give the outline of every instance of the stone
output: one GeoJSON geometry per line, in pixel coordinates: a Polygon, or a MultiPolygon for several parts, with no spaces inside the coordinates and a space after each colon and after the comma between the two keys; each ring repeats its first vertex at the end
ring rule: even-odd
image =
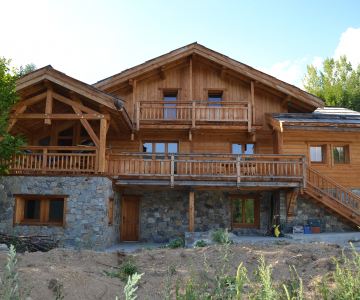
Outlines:
{"type": "Polygon", "coordinates": [[[10,252],[10,251],[7,245],[5,244],[0,244],[0,252],[10,252]]]}

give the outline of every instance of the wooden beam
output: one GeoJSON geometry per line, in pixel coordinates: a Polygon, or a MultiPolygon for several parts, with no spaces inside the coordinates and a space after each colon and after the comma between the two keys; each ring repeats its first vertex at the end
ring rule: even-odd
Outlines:
{"type": "Polygon", "coordinates": [[[129,79],[129,84],[131,92],[133,93],[134,88],[134,84],[135,84],[133,79],[129,79]]]}
{"type": "MultiPolygon", "coordinates": [[[[100,142],[97,136],[90,125],[88,121],[83,119],[80,119],[80,121],[83,126],[88,133],[97,148],[101,147],[100,146],[100,142]]],[[[82,103],[75,93],[71,92],[70,93],[70,97],[72,98],[73,102],[78,104],[82,106],[82,103]]],[[[74,106],[72,106],[74,111],[76,114],[80,114],[81,113],[80,109],[74,106]]]]}
{"type": "Polygon", "coordinates": [[[275,130],[273,134],[273,153],[276,154],[284,154],[283,147],[283,132],[282,132],[275,130]]]}
{"type": "Polygon", "coordinates": [[[254,84],[254,81],[251,81],[251,102],[252,118],[251,123],[254,124],[255,124],[256,120],[256,116],[255,103],[254,84]]]}
{"type": "Polygon", "coordinates": [[[163,81],[164,80],[166,79],[165,70],[165,66],[162,66],[160,71],[160,75],[163,81]]]}
{"type": "Polygon", "coordinates": [[[286,98],[283,99],[281,103],[281,107],[283,108],[287,108],[285,107],[290,106],[291,98],[291,96],[289,95],[287,95],[286,98]]]}
{"type": "Polygon", "coordinates": [[[100,122],[100,137],[99,156],[99,161],[98,170],[100,173],[104,173],[105,171],[105,160],[106,136],[107,120],[105,119],[101,119],[100,122]]]}
{"type": "Polygon", "coordinates": [[[28,129],[21,125],[17,123],[12,126],[15,127],[19,129],[23,132],[29,135],[33,135],[32,134],[28,129]]]}
{"type": "Polygon", "coordinates": [[[220,78],[223,82],[225,80],[225,76],[227,72],[228,68],[224,66],[223,65],[221,72],[220,78]]]}
{"type": "Polygon", "coordinates": [[[193,100],[193,63],[194,55],[192,55],[191,57],[190,55],[190,59],[189,74],[189,99],[187,100],[193,100]]]}
{"type": "MultiPolygon", "coordinates": [[[[44,80],[44,84],[47,88],[46,98],[45,115],[47,115],[52,114],[53,104],[53,96],[52,98],[53,87],[51,83],[46,79],[44,80]]],[[[44,124],[47,125],[51,125],[51,119],[44,119],[44,124]]]]}
{"type": "Polygon", "coordinates": [[[133,120],[135,120],[134,124],[139,122],[138,118],[139,118],[137,111],[138,107],[137,108],[136,96],[137,88],[136,90],[137,82],[136,80],[133,80],[132,87],[132,93],[133,109],[133,120]]]}
{"type": "Polygon", "coordinates": [[[70,92],[70,97],[73,98],[76,96],[76,98],[80,100],[79,102],[75,101],[76,100],[71,100],[54,92],[53,91],[52,97],[53,95],[53,98],[59,101],[76,108],[79,109],[81,114],[84,112],[98,116],[103,114],[84,106],[81,101],[77,96],[74,92],[70,92]]]}
{"type": "MultiPolygon", "coordinates": [[[[17,117],[19,113],[20,115],[25,111],[27,107],[24,104],[23,106],[17,109],[14,114],[15,118],[14,118],[9,121],[9,125],[6,131],[7,134],[10,131],[17,121],[17,117]]],[[[0,143],[3,139],[3,137],[0,137],[0,143]]]]}
{"type": "Polygon", "coordinates": [[[283,132],[283,122],[277,120],[272,117],[269,114],[265,114],[266,121],[269,125],[273,127],[273,129],[278,131],[283,132]]]}
{"type": "MultiPolygon", "coordinates": [[[[47,96],[47,92],[40,94],[29,99],[22,101],[18,102],[11,108],[10,112],[14,111],[24,106],[30,106],[45,99],[47,96]]],[[[24,98],[23,96],[22,99],[24,98]]]]}
{"type": "Polygon", "coordinates": [[[110,122],[111,125],[115,131],[119,139],[120,138],[122,137],[122,133],[120,129],[117,125],[114,119],[112,118],[110,122]]]}
{"type": "Polygon", "coordinates": [[[194,230],[194,191],[189,191],[189,232],[193,232],[194,230]]]}
{"type": "Polygon", "coordinates": [[[99,120],[103,119],[110,120],[110,115],[102,115],[96,116],[88,114],[51,114],[47,115],[43,114],[19,114],[21,115],[10,114],[9,117],[11,119],[42,119],[63,120],[82,120],[80,119],[89,120],[99,120]]]}
{"type": "Polygon", "coordinates": [[[287,217],[286,215],[287,222],[291,222],[291,220],[295,206],[296,200],[300,190],[299,188],[294,188],[292,189],[286,193],[287,197],[287,217]]]}

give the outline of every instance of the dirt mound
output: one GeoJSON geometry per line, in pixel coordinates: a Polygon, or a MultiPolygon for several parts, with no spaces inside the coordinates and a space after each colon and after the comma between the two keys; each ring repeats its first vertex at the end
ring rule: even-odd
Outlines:
{"type": "MultiPolygon", "coordinates": [[[[118,278],[104,275],[104,270],[110,273],[119,271],[125,262],[131,261],[138,266],[140,273],[145,273],[139,283],[137,294],[139,299],[164,299],[166,277],[169,267],[172,275],[172,284],[174,288],[176,280],[187,278],[190,274],[190,262],[192,262],[196,274],[200,274],[200,270],[204,265],[204,257],[206,256],[210,272],[212,272],[220,261],[219,250],[220,245],[213,245],[208,247],[187,249],[161,249],[153,250],[139,249],[132,253],[125,253],[117,251],[112,253],[104,253],[85,250],[55,249],[48,252],[42,252],[18,254],[17,272],[20,282],[21,298],[24,299],[29,296],[33,299],[54,299],[57,293],[63,295],[65,299],[109,299],[114,300],[116,296],[123,296],[124,283],[118,278]]],[[[310,296],[314,288],[311,277],[321,280],[325,274],[333,269],[333,261],[331,257],[341,258],[342,251],[336,244],[317,244],[267,245],[261,244],[239,243],[229,247],[230,268],[228,274],[234,276],[241,261],[247,269],[250,278],[252,278],[252,271],[257,269],[260,256],[262,252],[266,262],[274,267],[272,275],[276,281],[285,281],[291,278],[289,266],[294,265],[304,282],[305,291],[310,296]]],[[[0,266],[6,262],[7,254],[0,253],[0,266]]],[[[345,253],[351,258],[351,250],[346,249],[345,253]]]]}

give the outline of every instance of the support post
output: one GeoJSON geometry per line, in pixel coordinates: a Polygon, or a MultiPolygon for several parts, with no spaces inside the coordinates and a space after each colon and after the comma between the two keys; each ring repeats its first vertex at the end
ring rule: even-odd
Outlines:
{"type": "Polygon", "coordinates": [[[44,147],[43,154],[43,159],[42,163],[43,161],[42,168],[42,174],[45,174],[46,172],[48,160],[47,159],[47,154],[48,150],[45,148],[44,147]]]}
{"type": "MultiPolygon", "coordinates": [[[[45,113],[47,115],[52,114],[53,105],[53,101],[52,94],[53,88],[49,81],[48,80],[44,80],[44,84],[47,88],[46,100],[45,113]]],[[[49,125],[51,125],[51,119],[45,119],[44,122],[44,124],[49,125]]]]}
{"type": "Polygon", "coordinates": [[[192,101],[192,129],[195,129],[195,112],[196,114],[195,109],[196,109],[195,106],[195,101],[192,101]]]}
{"type": "Polygon", "coordinates": [[[252,110],[251,108],[252,112],[252,121],[251,119],[252,124],[255,124],[255,99],[254,88],[255,82],[253,81],[251,81],[251,102],[252,110]]]}
{"type": "Polygon", "coordinates": [[[305,156],[303,156],[302,159],[302,163],[303,171],[302,169],[303,177],[303,190],[306,191],[306,167],[305,156]]]}
{"type": "Polygon", "coordinates": [[[189,194],[189,232],[193,232],[194,230],[194,191],[190,191],[189,194]]]}
{"type": "Polygon", "coordinates": [[[283,133],[279,131],[275,130],[273,134],[274,138],[274,142],[273,146],[274,154],[280,154],[280,155],[284,154],[283,151],[283,133]]]}
{"type": "Polygon", "coordinates": [[[287,212],[286,219],[287,222],[291,222],[291,220],[295,206],[296,200],[299,193],[299,188],[295,188],[290,191],[287,191],[286,195],[287,205],[287,212]]]}
{"type": "Polygon", "coordinates": [[[240,174],[241,176],[240,167],[240,156],[238,155],[236,159],[237,175],[237,189],[240,189],[241,183],[241,178],[240,174]]]}
{"type": "Polygon", "coordinates": [[[174,156],[172,153],[171,158],[171,167],[170,165],[171,171],[171,188],[174,188],[174,166],[175,168],[174,161],[174,156]]]}
{"type": "Polygon", "coordinates": [[[100,122],[100,138],[99,157],[99,171],[100,173],[104,173],[105,171],[105,154],[106,140],[106,136],[107,120],[105,119],[101,119],[100,122]]]}
{"type": "Polygon", "coordinates": [[[137,103],[136,119],[136,125],[137,131],[139,131],[140,115],[140,102],[137,103]]]}

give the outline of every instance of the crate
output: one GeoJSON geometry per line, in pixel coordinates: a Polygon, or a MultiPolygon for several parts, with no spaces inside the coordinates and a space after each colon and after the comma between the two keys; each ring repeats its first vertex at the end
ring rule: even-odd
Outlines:
{"type": "Polygon", "coordinates": [[[311,226],[311,234],[321,233],[321,227],[319,226],[311,226]]]}
{"type": "Polygon", "coordinates": [[[304,224],[304,234],[311,234],[311,230],[310,225],[306,224],[304,224]]]}
{"type": "Polygon", "coordinates": [[[310,226],[315,226],[317,227],[321,225],[321,220],[319,219],[310,219],[309,218],[308,223],[310,226]]]}
{"type": "Polygon", "coordinates": [[[303,226],[293,226],[293,234],[298,233],[304,233],[304,231],[303,226]]]}

